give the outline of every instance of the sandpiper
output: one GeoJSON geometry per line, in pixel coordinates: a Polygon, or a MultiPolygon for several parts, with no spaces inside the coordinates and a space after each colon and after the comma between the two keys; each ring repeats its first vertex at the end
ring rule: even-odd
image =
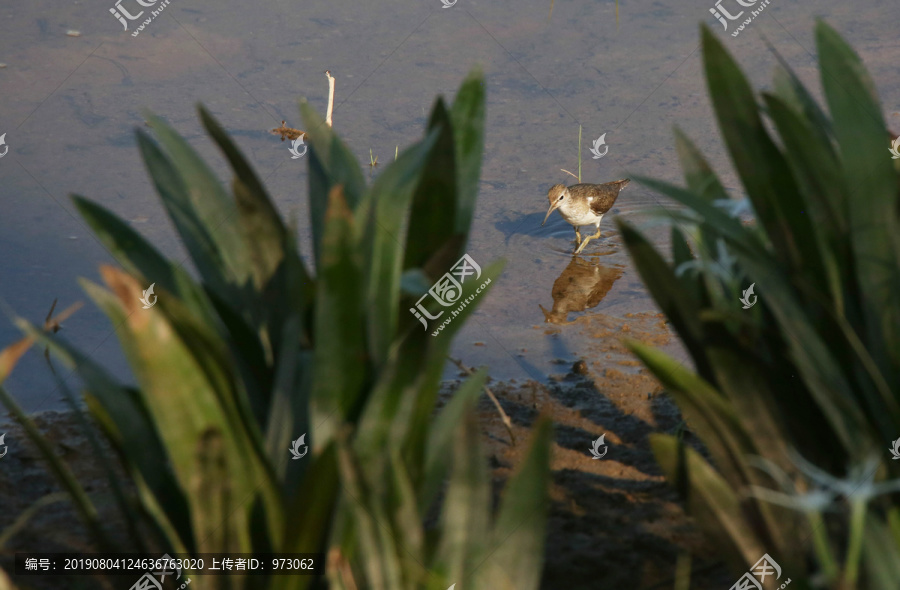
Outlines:
{"type": "Polygon", "coordinates": [[[589,241],[600,236],[599,226],[603,215],[609,211],[615,202],[620,191],[629,183],[631,179],[623,179],[603,184],[582,183],[567,187],[562,184],[557,184],[551,187],[548,192],[548,198],[550,206],[542,226],[554,210],[558,209],[564,219],[574,227],[578,246],[574,254],[580,253],[589,241]],[[596,234],[585,237],[582,242],[579,226],[594,225],[596,229],[596,234]]]}

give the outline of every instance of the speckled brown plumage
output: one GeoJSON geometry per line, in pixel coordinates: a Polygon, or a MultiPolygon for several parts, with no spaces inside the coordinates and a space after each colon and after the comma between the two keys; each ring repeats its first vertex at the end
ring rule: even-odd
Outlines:
{"type": "Polygon", "coordinates": [[[600,237],[599,225],[603,215],[611,209],[617,198],[620,191],[629,183],[631,179],[623,179],[602,184],[581,183],[567,187],[561,184],[554,185],[548,192],[550,207],[545,217],[544,224],[552,212],[558,209],[563,218],[574,227],[578,243],[578,247],[575,253],[580,253],[589,240],[600,237]],[[579,227],[586,225],[594,225],[597,233],[582,240],[579,227]]]}

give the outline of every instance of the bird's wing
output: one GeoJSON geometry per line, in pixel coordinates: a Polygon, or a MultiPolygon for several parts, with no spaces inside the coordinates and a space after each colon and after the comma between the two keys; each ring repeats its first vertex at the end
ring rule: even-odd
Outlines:
{"type": "Polygon", "coordinates": [[[591,191],[590,198],[590,206],[593,213],[597,215],[605,214],[612,206],[616,200],[618,195],[618,189],[612,189],[603,185],[591,191]]]}
{"type": "Polygon", "coordinates": [[[630,179],[624,179],[598,185],[592,185],[588,193],[589,197],[593,197],[590,202],[591,209],[596,215],[604,214],[612,207],[616,200],[621,189],[630,182],[630,179]]]}

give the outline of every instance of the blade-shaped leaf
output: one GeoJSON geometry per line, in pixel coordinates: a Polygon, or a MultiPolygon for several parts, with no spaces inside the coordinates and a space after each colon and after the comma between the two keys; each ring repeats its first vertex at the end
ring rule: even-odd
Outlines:
{"type": "MultiPolygon", "coordinates": [[[[235,203],[227,194],[221,182],[189,144],[160,118],[147,112],[147,119],[159,140],[168,153],[170,161],[187,191],[187,200],[192,216],[196,218],[212,242],[223,263],[223,270],[238,284],[243,284],[250,275],[250,263],[248,254],[240,242],[233,239],[239,232],[237,212],[235,203]]],[[[138,137],[144,135],[139,130],[138,137]]],[[[153,171],[149,170],[154,179],[153,171]]]]}
{"type": "MultiPolygon", "coordinates": [[[[430,151],[424,172],[414,194],[407,235],[403,268],[422,267],[453,236],[458,234],[451,212],[454,218],[459,207],[453,126],[443,100],[438,99],[432,111],[428,127],[429,133],[437,128],[439,135],[436,143],[430,151]]],[[[450,255],[454,260],[460,256],[463,245],[461,242],[450,255]]]]}
{"type": "Polygon", "coordinates": [[[685,477],[690,484],[690,495],[686,498],[689,514],[696,517],[705,531],[716,540],[717,545],[735,549],[723,552],[733,572],[746,571],[748,565],[756,562],[768,549],[757,539],[743,515],[740,501],[726,481],[693,449],[681,444],[674,436],[654,434],[650,436],[651,448],[668,481],[676,485],[685,477]],[[743,559],[735,558],[739,554],[743,559]]]}
{"type": "Polygon", "coordinates": [[[321,244],[323,236],[319,228],[324,228],[329,196],[334,187],[340,184],[343,188],[344,196],[350,211],[356,211],[365,191],[365,181],[357,160],[346,146],[308,103],[300,103],[300,112],[310,141],[309,160],[309,193],[310,219],[313,230],[313,243],[315,260],[319,261],[322,255],[321,244]]]}
{"type": "Polygon", "coordinates": [[[793,269],[808,268],[814,270],[806,276],[824,277],[823,264],[812,241],[794,239],[793,234],[812,235],[811,221],[803,211],[803,203],[793,176],[778,147],[771,139],[763,124],[751,87],[733,59],[727,52],[721,41],[704,25],[701,32],[707,83],[720,128],[735,166],[760,222],[765,229],[777,252],[793,269]]]}
{"type": "Polygon", "coordinates": [[[550,472],[550,446],[552,438],[552,422],[549,417],[543,416],[537,421],[531,443],[524,460],[507,485],[492,536],[492,544],[497,548],[483,567],[488,574],[488,582],[484,587],[508,590],[538,590],[540,583],[542,561],[538,556],[544,555],[546,516],[549,501],[547,494],[550,472]]]}
{"type": "Polygon", "coordinates": [[[472,70],[463,83],[452,105],[450,115],[452,119],[458,193],[454,228],[457,233],[468,234],[474,212],[478,191],[484,140],[485,100],[484,76],[480,70],[472,70]]]}
{"type": "Polygon", "coordinates": [[[441,537],[437,549],[435,565],[446,574],[449,579],[459,581],[461,586],[467,587],[471,574],[476,570],[489,542],[491,489],[488,469],[482,450],[480,429],[473,410],[474,400],[469,399],[462,419],[454,428],[451,460],[452,464],[441,516],[441,537]]]}
{"type": "Polygon", "coordinates": [[[133,275],[140,276],[164,289],[176,294],[194,313],[212,323],[213,314],[209,303],[202,290],[184,269],[170,262],[155,249],[148,241],[109,210],[78,195],[71,195],[76,207],[81,215],[90,226],[95,234],[121,265],[133,275]]]}
{"type": "Polygon", "coordinates": [[[900,282],[900,263],[893,254],[900,250],[900,216],[898,212],[898,176],[885,153],[888,147],[886,128],[874,85],[860,59],[835,30],[820,21],[815,30],[820,58],[822,85],[832,115],[835,135],[838,141],[846,184],[854,194],[848,213],[850,220],[856,272],[861,289],[870,352],[880,366],[886,369],[891,357],[894,367],[900,365],[900,306],[893,305],[900,282]]]}
{"type": "Polygon", "coordinates": [[[399,309],[397,304],[400,294],[400,279],[403,261],[402,240],[401,232],[413,193],[423,173],[425,159],[437,140],[437,132],[432,132],[422,141],[415,144],[403,152],[377,179],[367,195],[374,201],[374,214],[368,225],[369,262],[366,266],[368,275],[368,310],[367,317],[370,356],[380,365],[385,361],[397,331],[399,309]]]}
{"type": "Polygon", "coordinates": [[[360,257],[355,247],[357,231],[352,214],[344,198],[342,188],[338,185],[331,190],[323,235],[321,256],[317,265],[318,275],[315,325],[316,343],[314,354],[315,377],[313,383],[312,398],[321,417],[313,419],[314,424],[321,425],[318,444],[326,444],[334,434],[330,429],[334,424],[334,420],[324,420],[336,410],[342,418],[351,422],[355,421],[363,385],[367,379],[368,362],[365,341],[365,319],[362,297],[364,276],[360,257]]]}

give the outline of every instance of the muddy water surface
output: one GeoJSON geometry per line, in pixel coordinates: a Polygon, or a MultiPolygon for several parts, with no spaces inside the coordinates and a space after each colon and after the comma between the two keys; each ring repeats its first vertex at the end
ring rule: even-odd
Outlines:
{"type": "MultiPolygon", "coordinates": [[[[113,259],[77,216],[68,194],[84,194],[127,220],[165,255],[183,261],[187,256],[164,214],[133,140],[149,109],[168,120],[225,180],[227,168],[201,129],[193,105],[202,101],[236,140],[264,180],[284,216],[297,216],[302,251],[311,252],[307,215],[307,158],[291,159],[287,143],[266,132],[284,121],[302,129],[296,102],[303,97],[324,114],[327,94],[326,68],[337,77],[334,126],[365,167],[371,150],[384,168],[396,148],[420,138],[435,95],[452,96],[473,65],[484,69],[487,87],[487,121],[480,194],[467,253],[482,266],[503,257],[507,267],[456,340],[453,353],[469,366],[489,365],[495,389],[523,442],[540,411],[553,417],[556,428],[544,588],[669,588],[676,554],[690,550],[701,572],[720,559],[690,525],[654,463],[646,438],[652,432],[675,432],[681,417],[620,343],[626,335],[685,358],[633,269],[614,220],[631,222],[667,253],[670,228],[652,210],[675,205],[632,181],[601,224],[602,236],[574,258],[574,231],[555,212],[542,228],[550,185],[577,182],[561,169],[577,172],[578,129],[583,127],[582,181],[600,183],[641,174],[681,183],[671,128],[678,124],[705,153],[735,198],[743,197],[721,146],[702,75],[698,21],[715,30],[757,87],[768,85],[776,61],[760,38],[764,35],[819,97],[813,33],[814,17],[825,17],[857,49],[871,71],[891,126],[900,130],[899,44],[892,0],[798,2],[774,0],[735,39],[710,14],[711,0],[680,2],[622,0],[617,24],[613,0],[557,0],[548,20],[549,0],[483,2],[462,0],[445,9],[439,0],[261,2],[174,0],[135,37],[136,20],[126,30],[109,10],[115,3],[34,1],[0,6],[0,114],[0,132],[9,150],[0,160],[0,301],[3,311],[40,323],[57,297],[60,309],[85,298],[77,280],[99,281],[97,266],[113,259]],[[603,460],[592,461],[587,448],[602,434],[609,449],[603,460]],[[604,133],[609,151],[595,160],[587,147],[604,133]]],[[[90,302],[66,323],[60,334],[122,378],[130,379],[112,326],[90,302]]],[[[19,491],[3,526],[49,487],[32,469],[37,452],[26,452],[22,430],[12,428],[0,489],[19,491]]],[[[27,411],[63,408],[59,390],[38,351],[30,351],[6,384],[27,411]]],[[[492,405],[480,411],[495,478],[502,481],[521,460],[524,445],[511,445],[492,405]]],[[[91,452],[74,438],[61,451],[88,460],[91,452]]],[[[0,321],[0,347],[20,336],[8,321],[0,321]]],[[[725,588],[734,578],[718,570],[719,578],[692,588],[725,588]]],[[[141,8],[132,0],[120,4],[135,15],[141,8]]],[[[723,0],[732,14],[741,10],[732,0],[723,0]]],[[[456,378],[458,369],[448,364],[447,378],[456,378]]],[[[61,530],[55,520],[45,530],[61,530]]]]}
{"type": "MultiPolygon", "coordinates": [[[[670,130],[676,123],[695,139],[737,197],[741,194],[722,153],[703,79],[696,24],[702,20],[722,34],[706,0],[683,3],[621,2],[618,25],[613,1],[561,0],[548,20],[549,2],[459,2],[445,10],[439,2],[390,1],[364,4],[323,0],[299,4],[276,1],[254,3],[175,0],[135,38],[101,3],[37,1],[0,8],[0,118],[9,151],[0,163],[0,296],[11,312],[41,322],[55,297],[62,307],[84,298],[77,277],[98,280],[97,266],[112,260],[75,212],[68,193],[85,194],[128,220],[167,255],[181,261],[186,256],[151,187],[134,142],[133,128],[145,128],[142,109],[149,108],[172,123],[225,178],[225,166],[200,129],[193,105],[200,100],[218,117],[255,165],[285,215],[299,214],[302,248],[309,253],[306,159],[292,160],[285,144],[266,132],[282,121],[301,128],[296,102],[304,97],[323,113],[327,94],[326,67],[337,76],[336,128],[365,165],[370,151],[387,163],[396,147],[420,137],[435,94],[452,95],[471,66],[481,65],[487,80],[486,144],[480,196],[468,251],[481,265],[503,256],[507,268],[455,343],[455,352],[467,365],[489,365],[495,378],[541,380],[565,362],[603,360],[584,318],[623,319],[628,314],[656,311],[626,255],[613,221],[617,216],[643,228],[654,243],[664,246],[670,229],[649,216],[650,208],[672,204],[633,181],[600,226],[604,234],[575,259],[572,229],[555,213],[542,229],[548,187],[556,182],[576,182],[560,169],[577,170],[577,133],[583,126],[583,181],[606,182],[640,173],[681,182],[670,130]],[[593,160],[588,144],[605,132],[609,152],[593,160]]],[[[898,127],[897,42],[890,1],[870,0],[852,4],[827,0],[812,5],[776,0],[737,37],[721,37],[757,85],[768,84],[775,61],[760,39],[763,33],[818,94],[812,34],[813,16],[825,16],[857,48],[873,73],[890,120],[898,127]]],[[[90,304],[65,324],[64,335],[125,379],[128,375],[111,324],[90,304]]],[[[61,407],[58,390],[38,353],[32,351],[9,380],[9,388],[29,411],[61,407]]],[[[10,344],[19,334],[7,321],[0,323],[0,344],[10,344]]]]}

